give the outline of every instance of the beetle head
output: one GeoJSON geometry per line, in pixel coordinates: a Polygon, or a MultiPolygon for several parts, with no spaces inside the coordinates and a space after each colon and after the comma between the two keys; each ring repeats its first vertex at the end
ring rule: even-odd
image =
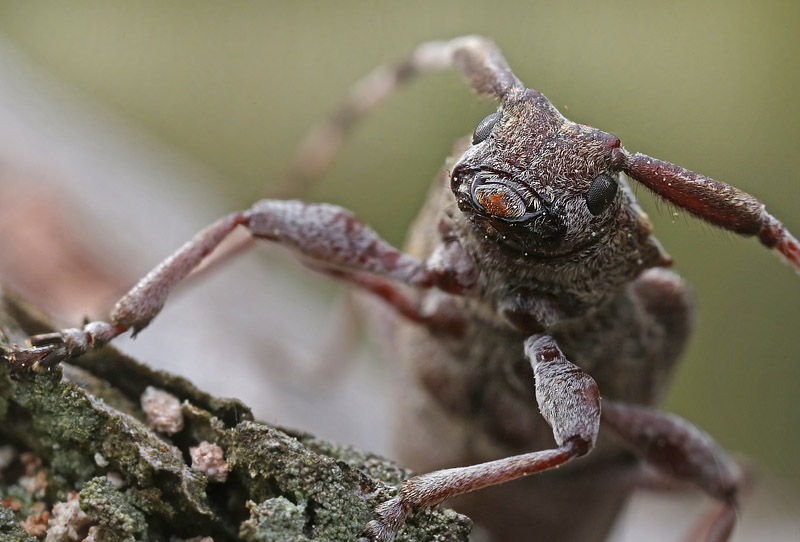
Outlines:
{"type": "Polygon", "coordinates": [[[610,237],[623,220],[638,229],[644,228],[649,237],[649,225],[642,213],[624,213],[623,209],[630,209],[631,196],[619,187],[623,156],[618,137],[565,119],[544,96],[531,88],[521,92],[507,96],[498,111],[486,117],[476,128],[471,144],[452,170],[451,186],[461,210],[480,232],[512,250],[533,257],[557,258],[577,254],[610,237]]]}

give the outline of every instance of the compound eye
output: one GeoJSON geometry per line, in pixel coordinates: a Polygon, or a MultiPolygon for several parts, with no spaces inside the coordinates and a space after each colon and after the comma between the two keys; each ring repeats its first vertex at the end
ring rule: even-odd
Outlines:
{"type": "Polygon", "coordinates": [[[484,118],[478,125],[473,134],[472,143],[474,145],[484,141],[488,138],[493,128],[503,115],[499,112],[495,112],[484,118]]]}
{"type": "Polygon", "coordinates": [[[609,176],[605,174],[599,174],[592,182],[585,196],[587,206],[591,214],[597,216],[607,209],[614,199],[618,187],[616,182],[609,176]]]}

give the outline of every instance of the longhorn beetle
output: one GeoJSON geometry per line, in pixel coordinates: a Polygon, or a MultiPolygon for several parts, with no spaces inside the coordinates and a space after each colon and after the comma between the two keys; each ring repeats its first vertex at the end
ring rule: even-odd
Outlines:
{"type": "Polygon", "coordinates": [[[800,270],[800,244],[755,198],[735,188],[661,160],[626,151],[615,136],[565,119],[541,93],[522,85],[492,42],[477,36],[425,43],[397,65],[376,70],[358,85],[340,112],[309,137],[293,174],[299,181],[317,176],[331,160],[349,128],[406,79],[423,72],[453,67],[460,69],[473,90],[499,100],[499,109],[482,120],[449,172],[449,191],[437,184],[413,232],[407,252],[396,250],[346,210],[333,205],[262,199],[248,210],[227,215],[202,231],[138,282],[114,307],[108,320],[30,338],[31,346],[10,353],[9,362],[23,368],[52,365],[98,347],[130,329],[135,336],[159,313],[172,287],[186,277],[234,229],[243,225],[254,237],[287,246],[308,266],[372,293],[396,310],[395,349],[405,360],[406,405],[397,407],[404,418],[400,458],[416,469],[431,472],[407,480],[394,498],[377,507],[376,516],[358,536],[363,540],[390,542],[409,515],[451,497],[559,467],[591,452],[590,456],[565,468],[477,494],[462,503],[462,508],[502,539],[602,540],[626,495],[640,480],[636,455],[666,478],[687,479],[721,502],[694,533],[699,538],[724,542],[732,532],[744,474],[707,435],[682,419],[651,409],[687,336],[692,306],[684,283],[668,269],[671,260],[658,244],[626,181],[626,175],[677,206],[714,225],[759,240],[800,270]],[[574,521],[564,522],[563,507],[581,512],[574,521]]]}

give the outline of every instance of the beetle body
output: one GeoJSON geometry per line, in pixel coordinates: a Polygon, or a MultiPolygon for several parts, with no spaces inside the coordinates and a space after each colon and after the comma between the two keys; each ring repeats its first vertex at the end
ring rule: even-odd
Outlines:
{"type": "Polygon", "coordinates": [[[137,334],[158,315],[171,289],[188,275],[237,227],[247,228],[254,238],[284,245],[310,267],[382,298],[397,316],[390,326],[392,349],[405,363],[397,404],[400,459],[423,473],[404,482],[396,495],[376,507],[375,516],[358,536],[361,541],[392,542],[408,516],[469,492],[462,506],[500,540],[603,540],[627,494],[643,480],[643,462],[667,480],[687,479],[722,504],[702,521],[699,537],[716,542],[727,541],[735,523],[744,474],[706,434],[680,418],[653,410],[690,330],[691,304],[685,285],[667,268],[671,261],[661,248],[625,180],[625,175],[703,220],[742,235],[754,236],[800,270],[800,244],[755,198],[728,185],[668,163],[623,149],[617,137],[565,119],[542,94],[522,85],[492,42],[475,35],[425,44],[393,67],[378,69],[359,84],[341,110],[309,136],[291,173],[298,180],[313,178],[324,171],[352,125],[404,81],[418,73],[452,67],[460,68],[472,88],[501,102],[498,110],[482,121],[445,178],[439,179],[403,253],[347,211],[335,205],[267,199],[215,221],[142,278],[114,307],[108,320],[31,338],[31,347],[13,350],[7,357],[19,370],[46,367],[98,347],[129,330],[137,334]],[[538,476],[481,492],[477,491],[534,474],[538,476]],[[567,522],[565,510],[578,519],[567,522]]]}
{"type": "MultiPolygon", "coordinates": [[[[536,177],[535,167],[548,176],[538,185],[560,205],[578,207],[596,233],[574,235],[567,243],[587,247],[565,258],[540,258],[501,237],[508,232],[490,231],[471,215],[457,211],[446,178],[435,180],[425,208],[411,231],[406,251],[423,260],[456,237],[480,272],[474,295],[466,297],[431,291],[424,302],[428,310],[454,312],[467,316],[468,323],[462,337],[448,339],[434,336],[427,330],[400,320],[392,324],[391,351],[405,369],[393,411],[399,416],[397,447],[400,461],[420,472],[477,463],[552,446],[552,430],[539,413],[530,364],[523,354],[524,324],[501,312],[520,291],[548,299],[548,310],[568,316],[542,329],[554,336],[567,357],[594,377],[605,398],[650,405],[659,400],[670,370],[688,337],[692,305],[685,285],[674,273],[662,268],[670,261],[650,233],[650,226],[622,175],[614,175],[620,192],[603,217],[592,217],[584,204],[585,183],[607,169],[615,138],[599,132],[597,160],[580,171],[554,171],[548,150],[525,149],[528,162],[515,169],[522,176],[536,177]],[[571,202],[561,196],[562,187],[576,191],[571,202]]],[[[525,540],[535,531],[541,540],[604,540],[633,484],[639,464],[611,438],[601,439],[596,450],[582,462],[530,479],[468,495],[453,504],[504,540],[525,540]],[[580,521],[564,523],[564,507],[581,517],[580,521]]],[[[510,141],[506,127],[497,127],[504,140],[487,139],[481,148],[470,148],[452,169],[455,175],[462,171],[510,170],[507,164],[481,162],[487,157],[496,160],[510,141]]],[[[569,137],[591,140],[598,131],[563,120],[569,135],[547,143],[555,147],[570,145],[569,137]]],[[[506,121],[528,131],[532,122],[506,121]]],[[[561,210],[568,221],[576,210],[561,210]]],[[[532,140],[520,133],[511,139],[532,140]]]]}

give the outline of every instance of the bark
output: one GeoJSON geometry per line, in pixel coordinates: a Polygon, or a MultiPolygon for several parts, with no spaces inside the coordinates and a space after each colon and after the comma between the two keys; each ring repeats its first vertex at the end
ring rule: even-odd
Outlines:
{"type": "MultiPolygon", "coordinates": [[[[146,367],[109,346],[43,373],[14,372],[3,358],[0,364],[0,539],[28,541],[35,522],[47,522],[43,512],[49,512],[48,540],[54,540],[64,506],[77,502],[81,510],[63,521],[75,529],[80,541],[93,526],[94,540],[166,540],[210,536],[215,541],[352,541],[373,515],[375,505],[395,495],[397,484],[412,473],[382,458],[304,434],[254,421],[249,407],[234,399],[219,399],[200,390],[181,377],[146,367]],[[172,436],[152,430],[139,398],[149,386],[177,398],[182,422],[172,436]],[[224,483],[210,473],[192,468],[189,449],[205,441],[221,447],[229,473],[224,483]]],[[[397,539],[406,541],[466,541],[472,523],[468,519],[449,510],[423,512],[410,520],[397,539]]],[[[6,291],[0,300],[0,351],[34,334],[53,330],[47,319],[25,303],[6,291]]]]}

